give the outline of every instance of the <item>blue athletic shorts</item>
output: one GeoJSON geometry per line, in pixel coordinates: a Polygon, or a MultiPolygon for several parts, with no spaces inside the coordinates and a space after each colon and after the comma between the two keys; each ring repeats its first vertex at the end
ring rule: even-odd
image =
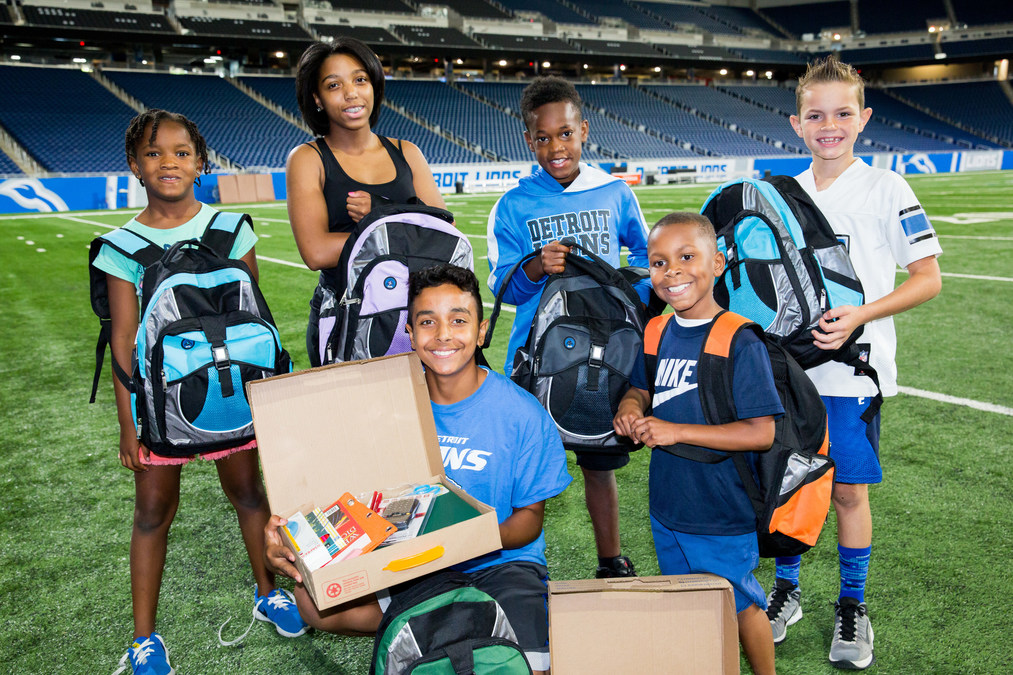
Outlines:
{"type": "Polygon", "coordinates": [[[736,613],[740,612],[754,604],[765,610],[767,606],[765,591],[753,574],[759,563],[758,543],[755,532],[739,535],[706,535],[682,533],[667,528],[652,516],[651,523],[655,546],[661,572],[665,575],[711,573],[727,579],[733,585],[736,613]]]}
{"type": "Polygon", "coordinates": [[[879,457],[880,417],[878,413],[869,425],[859,419],[871,402],[871,397],[839,397],[823,396],[822,399],[827,409],[830,444],[829,456],[835,461],[835,482],[849,484],[880,484],[883,478],[879,457]]]}

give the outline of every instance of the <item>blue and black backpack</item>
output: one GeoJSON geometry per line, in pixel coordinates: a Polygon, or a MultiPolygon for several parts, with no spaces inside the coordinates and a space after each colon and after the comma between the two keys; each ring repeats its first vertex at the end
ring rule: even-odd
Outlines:
{"type": "MultiPolygon", "coordinates": [[[[868,359],[869,350],[859,342],[862,332],[861,326],[839,350],[826,352],[815,345],[810,331],[819,330],[819,320],[826,310],[845,305],[859,306],[865,302],[864,291],[845,246],[837,237],[823,214],[796,180],[788,176],[772,176],[762,180],[743,178],[724,183],[708,197],[700,212],[715,226],[719,251],[726,256],[725,272],[715,282],[714,296],[719,305],[756,323],[805,370],[833,359],[854,367],[856,373],[868,376],[878,385],[878,378],[868,359]]],[[[862,418],[872,420],[882,401],[882,394],[878,394],[862,418]]]]}
{"type": "Polygon", "coordinates": [[[244,445],[254,439],[252,418],[244,387],[247,382],[289,372],[292,366],[264,297],[245,262],[228,258],[242,222],[251,222],[247,214],[220,212],[212,218],[200,240],[194,239],[179,242],[166,249],[133,232],[122,228],[92,240],[89,261],[92,306],[101,323],[91,399],[94,403],[106,348],[112,334],[106,274],[92,264],[104,244],[144,267],[139,325],[130,375],[113,359],[113,370],[129,392],[139,440],[158,455],[179,457],[244,445]]]}
{"type": "MultiPolygon", "coordinates": [[[[649,279],[649,271],[639,267],[615,267],[567,237],[561,243],[572,248],[563,272],[549,276],[544,284],[527,341],[515,351],[511,380],[535,396],[553,419],[565,449],[590,453],[613,454],[627,453],[642,446],[614,433],[612,422],[622,397],[628,390],[637,355],[643,350],[643,331],[648,320],[663,310],[664,304],[652,292],[649,306],[643,303],[634,286],[649,279]]],[[[505,293],[514,274],[523,274],[522,266],[542,253],[540,247],[520,260],[505,274],[491,314],[483,348],[489,348],[505,293]]]]}

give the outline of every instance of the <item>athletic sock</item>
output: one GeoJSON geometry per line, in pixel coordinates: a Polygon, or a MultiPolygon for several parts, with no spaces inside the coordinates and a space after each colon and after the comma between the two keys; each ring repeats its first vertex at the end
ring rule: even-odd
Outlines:
{"type": "Polygon", "coordinates": [[[776,570],[775,574],[777,579],[781,579],[790,582],[793,587],[799,586],[799,577],[801,558],[800,554],[795,556],[775,557],[776,570]]]}
{"type": "Polygon", "coordinates": [[[871,546],[862,548],[850,548],[838,545],[840,569],[840,598],[849,597],[853,598],[860,602],[865,602],[864,594],[871,554],[871,546]]]}

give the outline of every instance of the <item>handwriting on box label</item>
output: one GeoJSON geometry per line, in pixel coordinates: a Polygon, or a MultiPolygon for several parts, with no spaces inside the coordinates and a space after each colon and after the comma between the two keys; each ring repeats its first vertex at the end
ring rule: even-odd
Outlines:
{"type": "Polygon", "coordinates": [[[339,579],[322,585],[323,593],[329,598],[334,599],[352,593],[369,589],[368,574],[364,571],[359,571],[339,579]]]}

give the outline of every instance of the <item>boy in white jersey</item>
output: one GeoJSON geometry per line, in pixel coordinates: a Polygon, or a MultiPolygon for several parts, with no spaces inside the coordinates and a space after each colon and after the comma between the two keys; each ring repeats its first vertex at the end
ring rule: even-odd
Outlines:
{"type": "MultiPolygon", "coordinates": [[[[836,307],[825,313],[813,335],[817,346],[829,350],[838,349],[858,327],[865,326],[860,345],[868,350],[870,364],[878,373],[884,397],[896,395],[896,336],[892,317],[937,296],[942,284],[937,258],[941,251],[935,232],[909,186],[901,176],[890,171],[873,168],[854,156],[853,147],[873,111],[864,106],[864,82],[855,69],[831,56],[810,65],[796,89],[798,115],[790,118],[791,125],[813,155],[810,168],[796,177],[846,245],[866,296],[865,305],[836,307]],[[895,270],[898,265],[907,269],[908,277],[895,289],[895,270]]],[[[828,411],[831,447],[830,454],[838,467],[832,501],[837,515],[841,582],[829,659],[835,667],[863,670],[874,662],[873,633],[867,614],[864,593],[871,550],[872,524],[867,485],[883,481],[878,455],[879,415],[868,424],[859,419],[877,391],[872,381],[840,362],[832,361],[807,371],[822,395],[828,411]]],[[[775,643],[784,641],[786,628],[802,617],[798,584],[799,556],[777,559],[777,579],[767,601],[775,643]]]]}

